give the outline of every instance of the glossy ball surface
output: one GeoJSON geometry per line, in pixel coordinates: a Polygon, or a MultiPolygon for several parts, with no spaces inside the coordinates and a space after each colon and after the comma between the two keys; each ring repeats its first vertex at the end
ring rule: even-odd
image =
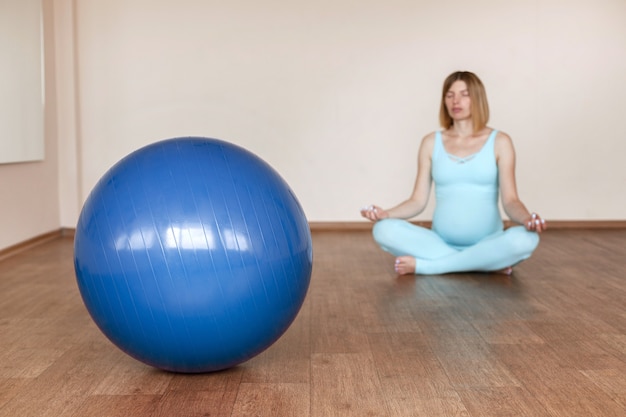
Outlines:
{"type": "Polygon", "coordinates": [[[312,265],[312,244],[308,222],[294,193],[274,169],[254,154],[238,146],[216,139],[189,137],[157,142],[135,151],[114,165],[98,182],[85,202],[76,228],[74,264],[80,292],[86,307],[98,327],[112,342],[129,355],[149,365],[169,371],[191,373],[215,371],[232,367],[253,357],[272,345],[287,329],[299,312],[309,287],[312,265]]]}

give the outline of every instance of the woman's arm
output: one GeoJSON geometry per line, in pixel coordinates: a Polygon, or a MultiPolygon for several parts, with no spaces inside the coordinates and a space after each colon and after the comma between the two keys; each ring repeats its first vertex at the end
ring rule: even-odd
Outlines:
{"type": "Polygon", "coordinates": [[[505,212],[510,219],[515,222],[523,225],[529,230],[539,232],[539,233],[546,229],[546,225],[545,220],[535,213],[530,213],[518,196],[515,174],[515,150],[511,138],[505,133],[499,132],[495,144],[496,159],[498,167],[500,191],[503,207],[505,212]]]}
{"type": "Polygon", "coordinates": [[[434,133],[431,133],[422,139],[418,155],[418,167],[416,179],[412,193],[408,199],[389,209],[383,209],[375,205],[363,208],[360,215],[374,221],[380,220],[386,218],[398,218],[407,219],[415,216],[421,213],[427,205],[430,193],[432,181],[431,175],[432,155],[434,144],[434,133]]]}

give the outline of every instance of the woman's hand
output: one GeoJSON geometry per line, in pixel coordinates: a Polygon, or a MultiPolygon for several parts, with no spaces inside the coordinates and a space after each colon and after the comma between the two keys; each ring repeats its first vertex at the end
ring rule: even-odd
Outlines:
{"type": "Polygon", "coordinates": [[[372,221],[377,221],[383,219],[390,217],[389,216],[388,212],[383,209],[379,207],[374,205],[370,205],[370,206],[362,208],[360,212],[362,216],[372,221]]]}
{"type": "Polygon", "coordinates": [[[537,214],[536,213],[532,213],[529,219],[524,222],[524,226],[525,226],[527,230],[532,231],[539,233],[543,232],[547,229],[547,225],[546,221],[537,214]]]}

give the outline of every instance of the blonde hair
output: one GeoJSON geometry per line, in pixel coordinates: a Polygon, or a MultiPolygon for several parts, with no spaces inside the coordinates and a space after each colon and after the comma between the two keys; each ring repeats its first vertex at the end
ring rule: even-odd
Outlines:
{"type": "Polygon", "coordinates": [[[445,97],[454,82],[458,81],[462,81],[466,83],[471,102],[471,114],[474,133],[486,127],[489,119],[489,109],[485,87],[479,78],[471,72],[465,71],[458,71],[449,75],[445,80],[443,85],[439,117],[441,126],[446,129],[450,128],[453,124],[453,120],[448,111],[445,104],[445,97]]]}

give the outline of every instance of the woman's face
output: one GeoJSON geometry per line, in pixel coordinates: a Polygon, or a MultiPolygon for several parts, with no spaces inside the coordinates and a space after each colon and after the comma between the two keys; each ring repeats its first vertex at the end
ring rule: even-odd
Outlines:
{"type": "Polygon", "coordinates": [[[457,80],[451,85],[450,89],[446,92],[445,99],[445,103],[448,113],[453,120],[461,120],[471,118],[471,100],[465,81],[457,80]]]}

